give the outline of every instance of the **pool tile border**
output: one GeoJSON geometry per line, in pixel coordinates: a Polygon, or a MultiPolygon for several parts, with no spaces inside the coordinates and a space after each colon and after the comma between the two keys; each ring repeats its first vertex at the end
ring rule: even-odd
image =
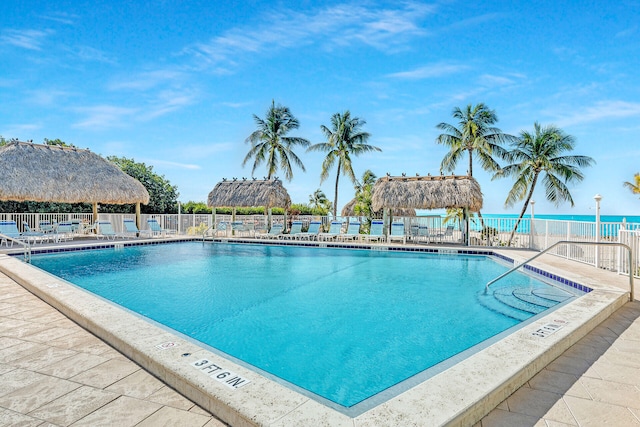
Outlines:
{"type": "MultiPolygon", "coordinates": [[[[184,341],[176,351],[158,352],[154,346],[171,338],[165,330],[150,331],[158,326],[143,323],[108,306],[101,311],[99,302],[89,303],[82,295],[83,303],[72,301],[68,304],[55,298],[64,295],[67,299],[72,291],[61,282],[59,286],[51,286],[51,276],[15,260],[8,265],[0,255],[0,270],[92,332],[111,343],[128,357],[134,360],[185,395],[233,425],[308,425],[313,424],[354,426],[377,425],[472,425],[535,374],[626,302],[628,294],[604,289],[586,295],[578,302],[567,305],[554,312],[553,317],[568,319],[567,326],[545,339],[533,339],[530,332],[549,322],[552,317],[547,316],[539,319],[519,331],[431,379],[424,382],[354,418],[341,414],[269,381],[255,373],[238,366],[238,371],[252,377],[254,386],[247,389],[248,394],[234,396],[223,393],[192,375],[193,370],[183,366],[186,360],[176,364],[184,351],[192,351],[191,357],[219,357],[184,341]],[[105,311],[111,312],[111,321],[105,321],[105,311]]],[[[451,253],[464,253],[457,249],[412,248],[414,252],[451,253]]],[[[495,255],[507,262],[514,261],[492,251],[464,251],[471,254],[495,255]]],[[[163,241],[149,242],[127,242],[139,244],[159,244],[163,241]]],[[[363,246],[341,245],[362,250],[363,246]]],[[[558,275],[547,273],[550,278],[558,275]]],[[[318,246],[307,243],[302,246],[318,246]]],[[[241,243],[256,243],[246,240],[241,243]]]]}

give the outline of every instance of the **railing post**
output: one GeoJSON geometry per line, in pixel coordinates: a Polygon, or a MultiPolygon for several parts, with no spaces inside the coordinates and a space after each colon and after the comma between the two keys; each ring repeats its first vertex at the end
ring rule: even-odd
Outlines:
{"type": "MultiPolygon", "coordinates": [[[[602,195],[597,194],[593,197],[596,202],[596,231],[595,235],[597,244],[600,241],[601,235],[600,224],[600,202],[602,199],[602,195]]],[[[599,269],[599,245],[596,245],[595,250],[595,267],[599,269]]]]}

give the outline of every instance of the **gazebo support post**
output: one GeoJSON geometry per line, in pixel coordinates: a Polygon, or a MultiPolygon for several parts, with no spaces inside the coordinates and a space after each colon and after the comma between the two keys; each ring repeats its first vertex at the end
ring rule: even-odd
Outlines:
{"type": "Polygon", "coordinates": [[[231,223],[232,221],[231,228],[231,234],[232,236],[235,235],[235,231],[233,227],[233,223],[235,222],[236,216],[236,207],[233,207],[232,210],[232,214],[231,223]]]}
{"type": "MultiPolygon", "coordinates": [[[[94,202],[92,206],[92,214],[93,224],[95,224],[98,220],[98,203],[96,202],[94,202]]],[[[96,232],[95,227],[94,229],[93,228],[95,234],[96,232]]]]}
{"type": "Polygon", "coordinates": [[[135,219],[136,225],[139,231],[141,228],[141,206],[140,202],[137,202],[135,206],[135,219]]]}
{"type": "Polygon", "coordinates": [[[390,208],[384,207],[383,210],[383,228],[385,237],[389,235],[390,231],[390,222],[389,220],[390,208]]]}
{"type": "Polygon", "coordinates": [[[463,229],[464,227],[463,234],[463,243],[465,246],[469,246],[470,238],[470,223],[469,216],[468,207],[464,207],[463,210],[463,229]]]}

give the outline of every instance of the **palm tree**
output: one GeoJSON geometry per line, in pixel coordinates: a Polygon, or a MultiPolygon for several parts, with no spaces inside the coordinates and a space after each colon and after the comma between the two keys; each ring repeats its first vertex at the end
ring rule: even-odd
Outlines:
{"type": "Polygon", "coordinates": [[[356,203],[354,207],[354,213],[366,217],[366,227],[369,227],[375,214],[372,207],[372,200],[373,186],[377,178],[377,177],[371,170],[367,169],[363,174],[361,182],[356,183],[355,188],[356,191],[355,195],[356,203]]]}
{"type": "Polygon", "coordinates": [[[328,141],[309,146],[308,151],[318,151],[327,153],[322,165],[321,178],[321,183],[328,178],[330,170],[337,161],[337,171],[335,187],[335,197],[333,203],[333,216],[337,217],[338,193],[339,178],[341,173],[349,177],[354,184],[357,182],[352,166],[351,155],[356,155],[372,151],[383,151],[379,148],[366,143],[371,134],[361,131],[362,126],[366,123],[363,119],[351,116],[349,110],[342,113],[335,113],[331,119],[331,129],[321,124],[321,129],[328,141]]]}
{"type": "MultiPolygon", "coordinates": [[[[437,125],[437,129],[445,131],[436,138],[436,143],[446,145],[450,150],[441,161],[440,172],[453,172],[466,150],[468,154],[468,166],[467,175],[473,177],[473,168],[474,152],[480,161],[483,169],[488,171],[495,172],[500,168],[494,157],[503,158],[507,151],[500,145],[514,140],[513,136],[505,134],[498,128],[493,126],[498,120],[495,110],[490,110],[483,102],[474,106],[470,104],[463,110],[457,107],[453,109],[452,116],[459,121],[457,126],[443,122],[437,125]]],[[[481,213],[477,212],[483,226],[484,222],[481,213]]]]}
{"type": "Polygon", "coordinates": [[[316,212],[321,212],[324,216],[330,209],[331,205],[325,194],[321,189],[317,189],[313,194],[309,196],[309,204],[312,209],[316,212]]]}
{"type": "Polygon", "coordinates": [[[464,111],[457,107],[453,109],[452,116],[458,120],[458,127],[447,123],[438,123],[437,128],[445,132],[436,138],[437,143],[445,145],[450,149],[441,162],[441,172],[448,171],[453,172],[462,156],[466,150],[469,158],[468,175],[473,177],[473,157],[474,151],[480,160],[482,168],[489,171],[499,171],[499,166],[494,157],[503,158],[506,151],[500,144],[513,140],[513,136],[504,133],[498,128],[491,126],[499,120],[494,110],[490,110],[483,102],[474,106],[468,104],[464,111]]]}
{"type": "Polygon", "coordinates": [[[558,206],[561,202],[568,201],[575,206],[566,183],[583,181],[584,176],[579,168],[591,166],[595,161],[590,157],[565,154],[574,150],[575,142],[574,138],[553,125],[544,127],[535,122],[533,133],[522,131],[519,138],[513,145],[513,149],[507,153],[506,160],[511,163],[503,168],[494,175],[494,179],[498,177],[515,177],[515,182],[505,201],[505,206],[512,206],[516,201],[525,200],[521,213],[511,233],[508,243],[509,246],[521,220],[525,213],[533,194],[540,175],[543,174],[542,182],[545,188],[546,198],[558,206]]]}
{"type": "Polygon", "coordinates": [[[625,182],[623,183],[624,187],[628,188],[633,194],[640,194],[640,173],[636,173],[634,176],[634,183],[629,182],[625,182]]]}
{"type": "Polygon", "coordinates": [[[288,107],[278,106],[272,100],[272,104],[268,110],[264,120],[255,115],[253,116],[258,128],[244,141],[251,144],[251,148],[243,160],[242,167],[252,158],[255,158],[251,175],[264,161],[268,167],[267,179],[271,179],[280,167],[284,172],[286,179],[290,181],[293,177],[292,162],[305,171],[303,163],[293,151],[292,146],[299,145],[307,148],[311,143],[303,138],[285,136],[288,132],[299,127],[299,122],[292,114],[288,107]]]}

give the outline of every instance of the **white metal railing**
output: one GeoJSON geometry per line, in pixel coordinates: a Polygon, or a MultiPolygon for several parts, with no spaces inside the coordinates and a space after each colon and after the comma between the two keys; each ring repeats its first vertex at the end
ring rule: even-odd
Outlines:
{"type": "MultiPolygon", "coordinates": [[[[603,222],[597,231],[595,222],[572,221],[522,218],[511,243],[512,247],[542,251],[560,241],[621,242],[634,249],[634,264],[631,269],[637,277],[640,272],[638,268],[640,253],[640,223],[619,222],[615,223],[603,222]]],[[[268,223],[283,223],[288,230],[292,220],[302,220],[304,231],[312,220],[321,220],[326,232],[333,217],[303,215],[297,216],[271,215],[243,215],[179,214],[142,214],[140,230],[148,230],[147,219],[155,218],[162,227],[180,234],[202,235],[204,231],[210,228],[216,236],[234,236],[231,225],[232,220],[241,221],[244,226],[256,234],[268,232],[268,223]]],[[[404,222],[407,241],[421,243],[462,243],[464,225],[454,221],[445,223],[444,218],[439,216],[397,217],[390,218],[394,222],[404,222]],[[447,226],[452,226],[453,230],[447,230],[447,226]],[[428,238],[424,238],[424,233],[428,233],[428,238]]],[[[565,258],[628,274],[629,268],[618,247],[577,244],[557,245],[550,253],[565,258]]],[[[94,219],[92,213],[0,213],[0,220],[15,220],[20,231],[24,231],[23,221],[32,229],[38,230],[42,220],[52,223],[75,220],[89,226],[97,220],[110,221],[116,233],[124,231],[123,219],[135,219],[135,214],[115,214],[101,213],[94,219]]],[[[474,218],[470,220],[469,239],[471,246],[506,246],[517,218],[474,218]]],[[[365,217],[337,217],[346,226],[350,219],[357,219],[365,225],[365,217]]]]}
{"type": "MultiPolygon", "coordinates": [[[[629,246],[623,243],[615,242],[605,242],[597,241],[599,242],[581,241],[565,241],[561,240],[519,264],[510,269],[496,278],[488,282],[485,287],[485,294],[489,289],[490,285],[524,266],[544,254],[553,250],[557,247],[563,245],[570,245],[574,242],[582,246],[604,246],[615,247],[619,249],[626,249],[628,254],[627,261],[627,265],[633,265],[633,249],[629,246]]],[[[629,283],[630,301],[634,301],[634,275],[629,273],[629,283]]]]}

